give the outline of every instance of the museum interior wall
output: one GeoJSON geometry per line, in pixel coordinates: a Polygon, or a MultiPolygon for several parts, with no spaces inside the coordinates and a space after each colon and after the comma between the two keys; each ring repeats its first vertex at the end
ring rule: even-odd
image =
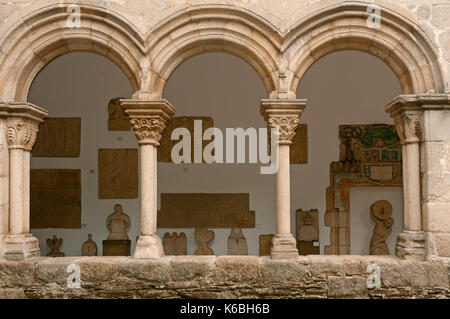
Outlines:
{"type": "MultiPolygon", "coordinates": [[[[38,238],[42,256],[50,251],[45,239],[55,236],[65,239],[60,249],[67,256],[81,256],[81,246],[91,233],[99,249],[98,255],[102,255],[102,241],[109,237],[105,219],[113,212],[115,204],[120,204],[132,220],[127,234],[131,240],[132,255],[140,229],[140,203],[136,195],[105,199],[99,199],[99,149],[137,149],[137,142],[133,131],[112,131],[108,129],[108,102],[114,98],[130,98],[134,92],[128,79],[116,65],[99,55],[78,52],[67,54],[52,61],[36,77],[30,89],[28,102],[47,108],[50,117],[81,118],[81,144],[79,157],[57,158],[32,156],[31,169],[81,169],[81,225],[77,228],[32,228],[31,233],[38,238]]],[[[339,160],[339,125],[362,124],[394,124],[384,109],[386,102],[402,93],[399,82],[391,69],[376,57],[357,51],[341,51],[326,56],[315,63],[306,73],[297,90],[297,96],[309,100],[299,123],[307,125],[307,160],[305,164],[291,164],[291,232],[295,235],[295,213],[298,209],[319,211],[319,239],[320,251],[330,243],[330,229],[324,225],[324,214],[326,210],[326,189],[330,184],[330,163],[339,160]]],[[[259,76],[251,66],[241,59],[225,53],[207,53],[189,59],[176,69],[166,84],[164,95],[175,107],[177,116],[211,117],[215,126],[221,129],[243,127],[265,128],[266,124],[259,111],[260,101],[268,96],[259,76]]],[[[158,209],[161,204],[161,193],[249,193],[249,209],[255,212],[255,228],[242,228],[247,241],[249,255],[259,255],[259,235],[276,233],[276,220],[275,175],[260,175],[260,164],[178,164],[158,162],[158,209]]],[[[370,218],[370,205],[379,200],[387,200],[392,204],[394,224],[387,242],[391,254],[394,254],[396,238],[403,228],[403,202],[402,187],[353,187],[350,192],[350,204],[351,254],[369,255],[369,242],[375,225],[370,218]]],[[[216,235],[210,246],[216,255],[228,255],[229,228],[212,228],[216,235]]],[[[192,256],[198,247],[193,228],[158,228],[158,235],[163,239],[165,232],[184,232],[187,237],[187,254],[192,256]]]]}

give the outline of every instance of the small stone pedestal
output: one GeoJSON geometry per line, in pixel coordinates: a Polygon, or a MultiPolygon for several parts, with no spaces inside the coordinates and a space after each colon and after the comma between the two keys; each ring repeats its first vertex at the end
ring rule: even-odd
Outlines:
{"type": "Polygon", "coordinates": [[[130,254],[131,240],[103,240],[103,256],[130,256],[130,254]]]}

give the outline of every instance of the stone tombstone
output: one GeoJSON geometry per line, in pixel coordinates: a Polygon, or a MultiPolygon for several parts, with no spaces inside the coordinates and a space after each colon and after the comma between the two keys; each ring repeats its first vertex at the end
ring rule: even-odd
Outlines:
{"type": "Polygon", "coordinates": [[[200,227],[221,228],[230,228],[234,227],[251,228],[255,228],[255,212],[250,210],[249,205],[249,194],[233,194],[197,193],[191,194],[187,193],[175,194],[163,194],[161,196],[161,208],[158,212],[158,218],[157,220],[158,228],[196,228],[200,227]]]}
{"type": "Polygon", "coordinates": [[[99,149],[98,166],[99,174],[98,185],[99,199],[133,199],[138,197],[138,153],[137,149],[99,149]]]}
{"type": "Polygon", "coordinates": [[[81,118],[47,118],[39,126],[39,130],[35,144],[32,150],[33,157],[59,157],[63,158],[72,157],[80,157],[81,131],[81,118]]]}
{"type": "Polygon", "coordinates": [[[242,229],[238,227],[233,227],[235,228],[232,228],[231,232],[228,238],[228,255],[248,255],[248,252],[247,241],[243,234],[242,229]]]}
{"type": "Polygon", "coordinates": [[[290,164],[306,164],[308,161],[308,147],[307,124],[301,124],[297,127],[295,136],[292,141],[290,148],[290,164]]]}
{"type": "MultiPolygon", "coordinates": [[[[172,159],[171,154],[172,149],[175,144],[179,143],[179,140],[172,140],[171,135],[173,131],[178,128],[186,128],[190,132],[191,138],[191,163],[194,163],[194,127],[195,121],[202,120],[202,136],[206,129],[214,127],[214,120],[210,117],[173,117],[167,122],[163,133],[160,141],[160,145],[157,151],[157,157],[159,162],[163,162],[172,163],[172,159]]],[[[202,152],[206,145],[207,145],[212,141],[204,140],[202,138],[202,152]]]]}
{"type": "Polygon", "coordinates": [[[391,203],[385,200],[379,200],[371,205],[370,210],[370,217],[376,224],[374,228],[369,247],[369,255],[390,255],[389,249],[386,243],[386,240],[392,231],[392,227],[394,223],[394,219],[391,217],[393,209],[391,203]]]}
{"type": "Polygon", "coordinates": [[[210,230],[206,228],[196,228],[195,231],[195,239],[200,243],[199,248],[195,251],[195,255],[214,255],[214,251],[207,245],[214,239],[214,231],[210,230]]]}
{"type": "Polygon", "coordinates": [[[81,215],[82,211],[81,204],[81,170],[75,169],[32,169],[30,172],[30,228],[81,228],[81,215]]]}
{"type": "Polygon", "coordinates": [[[173,232],[171,236],[167,231],[164,235],[163,240],[163,246],[165,255],[187,255],[187,238],[185,233],[181,232],[179,235],[175,232],[173,232]]]}
{"type": "Polygon", "coordinates": [[[116,99],[111,99],[108,105],[108,112],[109,116],[108,123],[108,129],[111,131],[130,131],[131,127],[130,119],[129,118],[122,108],[119,102],[120,98],[114,98],[116,99]]]}
{"type": "Polygon", "coordinates": [[[92,240],[92,234],[88,234],[88,240],[85,241],[82,246],[82,256],[97,256],[97,252],[98,252],[97,248],[97,244],[92,240]]]}
{"type": "Polygon", "coordinates": [[[260,256],[268,256],[271,254],[271,250],[272,240],[274,236],[273,234],[261,234],[259,237],[259,252],[260,256]]]}
{"type": "Polygon", "coordinates": [[[317,209],[313,209],[308,211],[304,211],[300,209],[296,211],[296,235],[297,241],[319,241],[319,216],[318,218],[319,213],[317,209]]]}
{"type": "Polygon", "coordinates": [[[59,251],[59,250],[63,243],[63,239],[61,238],[57,238],[57,236],[53,234],[53,238],[48,238],[47,241],[47,246],[51,249],[50,253],[47,253],[47,256],[52,257],[64,257],[65,255],[65,253],[59,251]]]}
{"type": "Polygon", "coordinates": [[[131,241],[127,234],[127,230],[131,224],[130,217],[126,214],[123,211],[122,205],[116,204],[114,207],[114,212],[107,217],[106,225],[110,233],[106,240],[103,241],[103,256],[129,256],[130,254],[131,241]]]}
{"type": "Polygon", "coordinates": [[[319,218],[318,216],[319,214],[317,209],[313,209],[308,211],[304,211],[300,209],[296,211],[296,232],[297,248],[300,255],[320,254],[319,233],[319,218]]]}

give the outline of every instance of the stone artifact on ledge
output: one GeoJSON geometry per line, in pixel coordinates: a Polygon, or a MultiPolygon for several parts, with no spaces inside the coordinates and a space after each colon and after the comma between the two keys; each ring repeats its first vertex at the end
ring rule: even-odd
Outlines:
{"type": "Polygon", "coordinates": [[[116,204],[114,207],[114,212],[108,216],[106,223],[107,227],[111,232],[107,239],[103,241],[103,256],[130,256],[130,250],[131,242],[127,234],[127,230],[130,226],[131,222],[129,216],[123,212],[122,205],[116,204]]]}
{"type": "Polygon", "coordinates": [[[235,227],[233,228],[232,228],[231,232],[228,238],[228,255],[248,255],[248,252],[247,241],[243,234],[242,229],[239,227],[235,227]]]}
{"type": "Polygon", "coordinates": [[[92,234],[88,234],[88,240],[85,241],[82,246],[82,256],[97,256],[97,245],[92,239],[92,234]]]}
{"type": "Polygon", "coordinates": [[[208,243],[212,241],[214,238],[214,231],[210,230],[206,228],[196,228],[195,231],[195,238],[200,244],[199,248],[195,251],[195,255],[214,255],[214,251],[209,247],[208,248],[208,243]]]}
{"type": "Polygon", "coordinates": [[[391,217],[393,208],[390,202],[385,200],[380,200],[371,205],[370,210],[370,217],[376,224],[373,231],[373,234],[370,241],[369,254],[372,255],[390,255],[389,249],[386,243],[386,240],[392,231],[392,226],[394,223],[394,219],[391,217]]]}
{"type": "Polygon", "coordinates": [[[164,235],[163,240],[163,247],[165,255],[187,255],[187,238],[185,233],[183,232],[179,235],[175,232],[173,232],[171,236],[167,231],[164,235]]]}
{"type": "Polygon", "coordinates": [[[50,238],[47,239],[47,244],[51,251],[50,253],[47,253],[47,256],[52,257],[64,257],[65,255],[65,253],[59,251],[59,250],[63,243],[63,239],[61,238],[57,238],[57,236],[55,234],[52,239],[50,238]]]}
{"type": "Polygon", "coordinates": [[[300,255],[313,255],[320,254],[319,233],[319,216],[318,218],[319,213],[317,209],[312,209],[308,211],[304,211],[300,209],[296,211],[296,232],[297,248],[300,255]]]}

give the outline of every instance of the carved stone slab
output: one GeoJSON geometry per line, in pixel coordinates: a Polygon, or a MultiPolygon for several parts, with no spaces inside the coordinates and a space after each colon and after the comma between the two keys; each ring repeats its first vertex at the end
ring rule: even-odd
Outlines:
{"type": "Polygon", "coordinates": [[[290,147],[290,164],[306,164],[308,161],[308,145],[307,128],[307,124],[300,124],[297,129],[295,136],[290,147]]]}
{"type": "Polygon", "coordinates": [[[138,198],[138,153],[137,149],[100,149],[99,152],[98,164],[99,176],[99,199],[123,199],[138,198]]]}
{"type": "Polygon", "coordinates": [[[194,255],[214,255],[214,251],[208,246],[208,242],[209,243],[214,239],[215,235],[214,231],[210,230],[206,228],[196,228],[195,231],[195,239],[200,243],[199,248],[195,251],[194,255]]]}
{"type": "MultiPolygon", "coordinates": [[[[179,140],[171,140],[171,135],[173,130],[177,128],[185,128],[189,130],[191,135],[191,163],[194,163],[194,120],[202,120],[202,137],[205,130],[214,126],[213,118],[209,117],[172,117],[167,123],[160,142],[160,145],[158,149],[158,161],[172,163],[171,153],[173,146],[179,142],[179,140]]],[[[203,141],[202,144],[203,148],[212,141],[203,141]]]]}
{"type": "Polygon", "coordinates": [[[32,169],[30,173],[30,224],[31,228],[81,228],[81,171],[74,169],[32,169]]]}
{"type": "Polygon", "coordinates": [[[313,209],[308,211],[304,211],[300,209],[296,211],[296,237],[297,241],[319,241],[319,230],[318,213],[318,209],[313,209]]]}
{"type": "Polygon", "coordinates": [[[97,245],[93,240],[92,237],[92,234],[88,234],[88,240],[86,240],[83,244],[81,249],[82,251],[82,256],[97,256],[97,250],[98,252],[97,245]]]}
{"type": "Polygon", "coordinates": [[[228,239],[228,255],[248,255],[248,252],[247,241],[243,233],[241,228],[237,227],[234,227],[231,231],[229,236],[228,239]]]}
{"type": "Polygon", "coordinates": [[[32,150],[32,155],[35,157],[80,157],[81,126],[81,118],[48,118],[39,126],[39,130],[35,144],[32,150]]]}
{"type": "Polygon", "coordinates": [[[120,98],[116,98],[109,101],[108,107],[108,112],[109,116],[108,123],[108,129],[111,131],[128,131],[131,129],[131,125],[130,120],[128,116],[121,107],[119,102],[120,98]]]}
{"type": "Polygon", "coordinates": [[[159,228],[195,228],[199,227],[218,228],[231,228],[235,227],[246,228],[255,228],[255,212],[249,210],[249,194],[207,194],[199,193],[195,194],[183,193],[181,194],[161,194],[161,209],[158,213],[158,218],[157,220],[159,228]]]}
{"type": "Polygon", "coordinates": [[[263,234],[259,236],[259,250],[260,256],[269,256],[271,252],[271,248],[272,240],[274,236],[273,234],[263,234]]]}
{"type": "Polygon", "coordinates": [[[165,255],[187,255],[187,238],[184,232],[183,232],[178,235],[175,231],[171,236],[168,232],[164,234],[163,241],[163,246],[165,255]]]}

